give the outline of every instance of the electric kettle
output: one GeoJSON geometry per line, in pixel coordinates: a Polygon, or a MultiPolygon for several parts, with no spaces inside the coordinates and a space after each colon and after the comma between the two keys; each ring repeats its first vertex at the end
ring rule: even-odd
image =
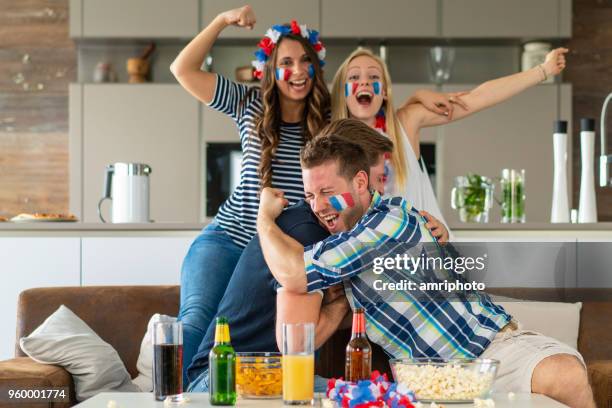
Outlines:
{"type": "Polygon", "coordinates": [[[102,215],[101,206],[104,200],[109,199],[112,201],[111,213],[111,223],[146,223],[150,222],[149,211],[149,174],[151,174],[151,167],[146,164],[136,163],[114,163],[106,166],[104,189],[103,197],[98,201],[98,214],[102,222],[107,222],[102,215]]]}

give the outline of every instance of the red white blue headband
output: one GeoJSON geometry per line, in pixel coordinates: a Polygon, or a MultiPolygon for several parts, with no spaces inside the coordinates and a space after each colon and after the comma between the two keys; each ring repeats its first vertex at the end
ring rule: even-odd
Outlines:
{"type": "Polygon", "coordinates": [[[300,35],[304,38],[307,39],[317,53],[321,68],[325,63],[324,61],[326,54],[325,48],[320,40],[318,31],[308,29],[306,25],[298,25],[297,21],[293,19],[289,25],[275,25],[268,29],[265,35],[258,44],[258,49],[255,53],[256,59],[251,62],[254,69],[254,76],[258,79],[262,79],[265,64],[281,37],[289,35],[300,35]]]}

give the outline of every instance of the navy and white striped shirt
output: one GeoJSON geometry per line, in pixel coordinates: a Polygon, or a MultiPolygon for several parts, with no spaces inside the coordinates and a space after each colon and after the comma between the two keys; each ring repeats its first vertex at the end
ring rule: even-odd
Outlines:
{"type": "MultiPolygon", "coordinates": [[[[216,89],[210,107],[228,115],[237,123],[243,154],[241,166],[240,183],[232,194],[219,209],[216,220],[227,232],[237,245],[243,249],[256,233],[256,221],[259,204],[259,193],[261,181],[258,171],[261,158],[261,142],[256,132],[255,119],[261,114],[263,107],[260,90],[256,87],[245,100],[249,86],[233,82],[217,74],[216,89]]],[[[280,130],[280,142],[272,162],[272,187],[282,190],[291,206],[304,197],[304,191],[299,157],[300,151],[304,144],[302,124],[292,124],[282,123],[280,130]]]]}

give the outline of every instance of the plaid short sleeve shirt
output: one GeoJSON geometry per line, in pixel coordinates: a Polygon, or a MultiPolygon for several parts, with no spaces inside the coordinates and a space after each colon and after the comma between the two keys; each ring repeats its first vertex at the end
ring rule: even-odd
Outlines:
{"type": "Polygon", "coordinates": [[[384,284],[436,282],[463,278],[453,272],[439,269],[422,268],[413,274],[403,268],[374,268],[381,265],[380,260],[400,257],[445,256],[445,249],[440,248],[425,226],[425,219],[401,197],[384,198],[374,192],[369,210],[351,230],[334,235],[304,250],[308,292],[324,289],[343,282],[351,305],[364,308],[366,317],[366,329],[369,339],[383,347],[387,353],[397,358],[406,357],[474,358],[482,354],[495,335],[511,318],[501,307],[494,304],[486,294],[474,291],[469,297],[451,298],[417,290],[382,290],[384,284]]]}

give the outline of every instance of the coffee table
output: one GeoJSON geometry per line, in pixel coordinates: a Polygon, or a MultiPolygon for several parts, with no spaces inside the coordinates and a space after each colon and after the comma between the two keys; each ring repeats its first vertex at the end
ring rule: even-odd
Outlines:
{"type": "MultiPolygon", "coordinates": [[[[166,405],[162,402],[155,401],[152,393],[102,393],[77,405],[79,408],[108,408],[109,401],[115,401],[117,408],[167,408],[171,407],[190,408],[199,408],[212,407],[208,401],[208,394],[204,393],[191,393],[185,394],[189,401],[179,405],[166,405]]],[[[537,394],[517,394],[514,400],[509,400],[506,394],[494,394],[493,398],[495,402],[495,408],[561,408],[566,406],[547,397],[537,394]]],[[[277,408],[284,407],[281,400],[241,400],[236,403],[236,407],[253,408],[277,408]]],[[[444,404],[448,408],[473,408],[474,404],[444,404]]],[[[424,408],[429,408],[429,404],[423,404],[424,408]]],[[[320,402],[314,405],[320,407],[320,402]]]]}

